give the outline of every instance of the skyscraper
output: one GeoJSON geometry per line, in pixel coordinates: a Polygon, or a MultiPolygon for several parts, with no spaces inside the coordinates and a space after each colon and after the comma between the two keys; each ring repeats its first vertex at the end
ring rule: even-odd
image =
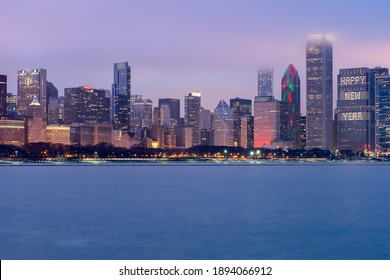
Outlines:
{"type": "Polygon", "coordinates": [[[80,86],[82,87],[69,88],[65,88],[64,117],[64,124],[81,123],[110,123],[110,99],[106,97],[106,91],[99,89],[95,89],[89,86],[80,86]]]}
{"type": "Polygon", "coordinates": [[[258,96],[273,96],[273,68],[260,68],[258,71],[258,96]]]}
{"type": "Polygon", "coordinates": [[[158,106],[160,109],[162,105],[167,105],[169,106],[170,114],[170,118],[176,122],[177,123],[179,122],[180,116],[180,99],[167,98],[163,98],[158,100],[158,106]]]}
{"type": "Polygon", "coordinates": [[[214,111],[214,117],[212,126],[213,128],[213,132],[214,146],[234,146],[234,131],[233,112],[226,102],[222,99],[217,106],[214,111]]]}
{"type": "Polygon", "coordinates": [[[387,76],[376,76],[376,84],[375,88],[376,92],[376,145],[379,150],[386,152],[390,152],[390,76],[386,75],[387,76]]]}
{"type": "Polygon", "coordinates": [[[244,117],[250,117],[252,114],[252,101],[247,99],[243,99],[237,97],[233,99],[230,99],[230,108],[232,109],[234,122],[234,146],[242,146],[240,145],[241,135],[241,119],[244,117]]]}
{"type": "Polygon", "coordinates": [[[185,127],[193,128],[192,129],[193,146],[199,145],[200,143],[200,119],[201,97],[201,93],[199,92],[192,92],[185,96],[185,127]]]}
{"type": "Polygon", "coordinates": [[[266,96],[264,97],[256,97],[254,104],[254,147],[268,147],[272,145],[272,142],[280,139],[280,101],[276,100],[273,96],[266,96]]]}
{"type": "Polygon", "coordinates": [[[291,63],[285,71],[281,81],[282,99],[280,105],[280,115],[281,113],[280,122],[280,140],[285,141],[292,142],[292,148],[301,148],[301,126],[300,103],[300,79],[297,70],[291,63]]]}
{"type": "Polygon", "coordinates": [[[131,111],[131,69],[127,62],[120,63],[114,63],[114,82],[112,86],[112,121],[114,129],[120,129],[125,131],[129,131],[131,111]]]}
{"type": "Polygon", "coordinates": [[[333,88],[332,90],[333,82],[333,49],[332,42],[328,36],[320,35],[313,35],[308,37],[306,49],[307,92],[307,149],[316,148],[332,150],[333,138],[333,88]]]}
{"type": "Polygon", "coordinates": [[[46,127],[47,121],[45,118],[43,113],[44,109],[41,105],[38,100],[34,98],[28,108],[27,113],[28,118],[27,121],[27,131],[26,136],[27,143],[31,143],[46,142],[47,138],[46,137],[46,127]]]}
{"type": "Polygon", "coordinates": [[[5,75],[0,75],[0,118],[6,117],[7,115],[7,76],[5,75]]]}
{"type": "Polygon", "coordinates": [[[353,150],[362,151],[375,149],[375,90],[374,73],[368,68],[350,68],[348,69],[340,69],[337,80],[338,84],[337,117],[337,149],[342,150],[353,150]]]}
{"type": "Polygon", "coordinates": [[[41,68],[40,69],[28,70],[24,70],[18,71],[18,113],[21,115],[27,115],[27,111],[29,106],[32,102],[35,97],[43,109],[43,113],[45,120],[47,117],[47,91],[46,70],[41,68]]]}

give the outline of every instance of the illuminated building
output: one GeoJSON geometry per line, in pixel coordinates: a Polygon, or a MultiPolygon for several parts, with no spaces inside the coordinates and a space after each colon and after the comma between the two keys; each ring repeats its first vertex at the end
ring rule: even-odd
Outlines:
{"type": "Polygon", "coordinates": [[[97,123],[87,124],[73,123],[70,127],[70,135],[71,143],[84,146],[89,145],[96,145],[100,143],[106,143],[111,144],[112,140],[112,128],[111,124],[101,124],[97,123]]]}
{"type": "Polygon", "coordinates": [[[106,97],[106,90],[97,89],[87,86],[82,86],[78,87],[70,88],[65,88],[64,117],[64,124],[81,123],[110,123],[110,99],[106,97]]]}
{"type": "Polygon", "coordinates": [[[22,146],[25,144],[26,133],[25,125],[25,121],[23,120],[14,120],[0,119],[0,144],[22,146]]]}
{"type": "Polygon", "coordinates": [[[342,150],[354,150],[358,151],[371,150],[375,150],[375,92],[374,73],[368,68],[351,68],[347,69],[340,69],[337,80],[338,84],[337,117],[337,149],[342,150]]]}
{"type": "Polygon", "coordinates": [[[160,109],[162,105],[167,105],[169,108],[170,115],[169,117],[177,123],[179,122],[180,116],[180,99],[167,98],[163,98],[158,100],[158,106],[160,109]]]}
{"type": "Polygon", "coordinates": [[[170,109],[169,105],[165,104],[163,104],[159,106],[160,112],[160,124],[158,125],[165,127],[169,127],[171,123],[171,116],[170,109]]]}
{"type": "Polygon", "coordinates": [[[301,126],[300,103],[300,79],[297,70],[291,63],[285,71],[281,81],[282,96],[280,104],[280,140],[283,141],[292,142],[292,148],[298,149],[301,148],[301,126]]]}
{"type": "Polygon", "coordinates": [[[114,63],[114,82],[112,86],[112,121],[114,129],[120,129],[125,131],[129,131],[129,127],[131,114],[131,69],[127,62],[120,63],[114,63]]]}
{"type": "Polygon", "coordinates": [[[376,144],[378,149],[386,152],[390,152],[390,76],[386,75],[387,76],[377,76],[375,89],[376,89],[376,144]]]}
{"type": "Polygon", "coordinates": [[[125,131],[119,130],[112,130],[112,138],[111,143],[116,147],[129,148],[130,146],[130,139],[129,135],[125,131]]]}
{"type": "Polygon", "coordinates": [[[271,68],[262,68],[258,70],[258,96],[266,97],[267,96],[273,96],[273,69],[271,68]]]}
{"type": "Polygon", "coordinates": [[[18,87],[17,91],[18,99],[18,111],[19,115],[26,116],[28,108],[34,98],[38,98],[37,99],[40,105],[43,109],[43,113],[45,120],[47,117],[47,91],[46,70],[41,68],[40,69],[28,70],[24,70],[18,71],[18,87]]]}
{"type": "Polygon", "coordinates": [[[47,142],[49,143],[58,144],[69,145],[71,144],[70,139],[70,126],[56,125],[48,125],[46,128],[47,142]]]}
{"type": "Polygon", "coordinates": [[[250,117],[252,114],[252,101],[247,99],[237,98],[233,98],[235,99],[230,99],[230,107],[233,113],[234,127],[234,146],[240,146],[239,144],[241,137],[240,132],[241,134],[241,118],[244,117],[250,117]]]}
{"type": "Polygon", "coordinates": [[[306,121],[306,116],[301,116],[301,145],[304,150],[306,147],[306,124],[307,126],[306,121]]]}
{"type": "Polygon", "coordinates": [[[214,117],[212,125],[213,129],[213,136],[214,146],[234,146],[234,128],[233,111],[225,101],[221,100],[217,106],[214,111],[214,117]]]}
{"type": "Polygon", "coordinates": [[[275,100],[273,96],[269,96],[265,97],[256,97],[254,104],[254,148],[263,147],[271,147],[272,142],[280,139],[280,101],[275,100]]]}
{"type": "Polygon", "coordinates": [[[192,141],[192,145],[195,146],[200,144],[200,120],[201,98],[201,93],[199,92],[192,92],[185,96],[185,126],[191,128],[192,128],[192,135],[193,139],[192,141]]]}
{"type": "Polygon", "coordinates": [[[7,93],[6,101],[7,103],[7,109],[6,117],[10,119],[17,119],[17,96],[12,94],[13,93],[7,93]]]}
{"type": "Polygon", "coordinates": [[[333,145],[333,77],[333,52],[332,41],[327,36],[321,35],[313,35],[308,37],[306,48],[307,92],[307,97],[306,101],[307,107],[307,149],[317,148],[331,150],[333,145]]]}
{"type": "Polygon", "coordinates": [[[242,117],[240,121],[240,127],[241,131],[240,132],[240,138],[238,143],[238,147],[239,146],[246,149],[249,148],[253,148],[254,146],[254,118],[253,116],[250,116],[246,117],[242,117]]]}
{"type": "Polygon", "coordinates": [[[44,115],[44,109],[38,101],[37,99],[33,99],[33,100],[29,106],[27,112],[27,135],[26,142],[31,143],[46,142],[46,127],[47,121],[44,115]]]}
{"type": "Polygon", "coordinates": [[[5,75],[0,75],[0,119],[6,117],[7,115],[7,76],[5,75]]]}
{"type": "Polygon", "coordinates": [[[134,107],[133,105],[134,112],[134,116],[132,119],[132,125],[130,125],[134,128],[134,132],[138,135],[140,135],[140,131],[145,127],[149,129],[151,128],[152,124],[153,103],[150,99],[146,99],[140,98],[134,102],[134,107]]]}

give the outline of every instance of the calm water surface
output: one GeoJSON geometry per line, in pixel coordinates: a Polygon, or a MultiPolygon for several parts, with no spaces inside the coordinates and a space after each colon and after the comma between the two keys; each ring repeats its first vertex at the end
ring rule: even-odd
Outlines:
{"type": "Polygon", "coordinates": [[[274,164],[193,164],[180,163],[176,164],[130,164],[70,165],[43,166],[37,165],[0,166],[0,259],[390,259],[390,165],[370,163],[274,164]]]}

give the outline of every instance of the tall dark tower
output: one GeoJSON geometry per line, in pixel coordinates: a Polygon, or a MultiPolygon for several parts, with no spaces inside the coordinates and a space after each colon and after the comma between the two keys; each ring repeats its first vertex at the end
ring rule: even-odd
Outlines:
{"type": "Polygon", "coordinates": [[[281,81],[281,85],[282,95],[280,111],[280,137],[282,141],[287,141],[292,142],[294,148],[302,148],[301,135],[301,126],[300,103],[300,79],[297,70],[291,63],[285,71],[281,81]]]}
{"type": "Polygon", "coordinates": [[[0,75],[0,118],[6,117],[7,113],[7,76],[5,75],[0,75]]]}
{"type": "Polygon", "coordinates": [[[327,36],[321,35],[313,35],[308,37],[306,48],[307,93],[307,149],[316,148],[331,150],[333,147],[333,76],[333,48],[332,41],[327,36]]]}
{"type": "Polygon", "coordinates": [[[230,109],[231,107],[233,113],[234,127],[234,146],[242,146],[240,145],[241,133],[241,119],[244,117],[251,117],[252,113],[252,101],[250,100],[240,98],[236,97],[238,98],[230,99],[230,109]]]}
{"type": "Polygon", "coordinates": [[[192,144],[193,146],[200,145],[200,121],[201,99],[201,93],[199,92],[192,92],[185,96],[185,127],[193,128],[192,129],[192,144]]]}
{"type": "Polygon", "coordinates": [[[114,63],[114,82],[112,86],[112,97],[111,101],[112,105],[111,113],[112,117],[112,121],[114,129],[119,129],[127,132],[129,131],[131,110],[131,69],[127,62],[120,63],[114,63]]]}

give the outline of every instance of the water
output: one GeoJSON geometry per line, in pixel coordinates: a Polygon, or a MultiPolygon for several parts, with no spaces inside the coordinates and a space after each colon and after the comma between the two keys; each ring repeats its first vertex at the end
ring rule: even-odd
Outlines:
{"type": "Polygon", "coordinates": [[[277,164],[197,164],[179,163],[175,164],[105,164],[46,166],[34,165],[0,166],[0,259],[390,259],[390,165],[369,163],[277,164]]]}

